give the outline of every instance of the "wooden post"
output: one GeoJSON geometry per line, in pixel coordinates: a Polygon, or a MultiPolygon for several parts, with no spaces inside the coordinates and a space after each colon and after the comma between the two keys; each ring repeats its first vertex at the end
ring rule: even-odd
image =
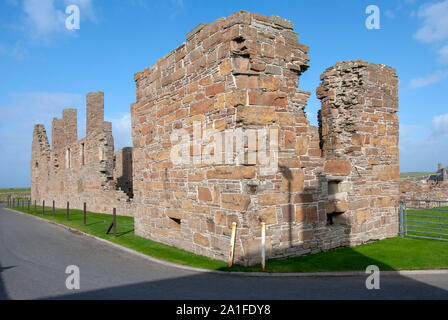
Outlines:
{"type": "Polygon", "coordinates": [[[237,225],[236,222],[233,222],[232,227],[231,241],[230,248],[230,252],[228,262],[228,267],[231,268],[233,264],[234,252],[234,247],[236,235],[236,229],[237,225]]]}
{"type": "Polygon", "coordinates": [[[55,216],[55,200],[53,200],[52,205],[52,212],[54,218],[55,216]]]}
{"type": "Polygon", "coordinates": [[[114,237],[116,237],[116,208],[114,208],[113,211],[113,229],[114,237]]]}
{"type": "Polygon", "coordinates": [[[44,215],[45,209],[45,200],[43,200],[42,211],[42,215],[44,215]]]}
{"type": "Polygon", "coordinates": [[[36,202],[38,201],[34,200],[34,214],[36,214],[37,210],[36,202]]]}
{"type": "Polygon", "coordinates": [[[67,201],[67,214],[66,212],[67,217],[67,221],[69,221],[69,201],[67,201]]]}
{"type": "Polygon", "coordinates": [[[262,222],[261,227],[262,228],[261,233],[261,266],[263,273],[265,270],[265,246],[266,226],[265,222],[262,222]]]}
{"type": "Polygon", "coordinates": [[[28,212],[30,212],[30,207],[31,199],[28,199],[28,212]]]}
{"type": "Polygon", "coordinates": [[[24,209],[24,200],[22,198],[22,209],[24,209]]]}
{"type": "Polygon", "coordinates": [[[83,220],[83,224],[86,225],[86,204],[84,201],[83,212],[84,210],[83,220]]]}

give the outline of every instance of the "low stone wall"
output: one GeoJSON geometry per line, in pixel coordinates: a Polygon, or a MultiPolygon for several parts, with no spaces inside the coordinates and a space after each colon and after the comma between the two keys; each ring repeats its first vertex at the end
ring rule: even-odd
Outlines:
{"type": "Polygon", "coordinates": [[[448,201],[448,183],[444,181],[438,181],[424,180],[414,179],[404,179],[400,181],[400,199],[404,200],[408,199],[427,200],[439,200],[448,201]]]}

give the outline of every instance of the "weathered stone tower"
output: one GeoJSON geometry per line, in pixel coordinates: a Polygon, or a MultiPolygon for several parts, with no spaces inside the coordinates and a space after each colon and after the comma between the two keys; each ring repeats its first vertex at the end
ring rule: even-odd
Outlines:
{"type": "Polygon", "coordinates": [[[86,94],[87,116],[86,137],[78,141],[77,128],[77,109],[64,109],[62,119],[54,118],[52,124],[52,148],[50,149],[44,125],[36,125],[34,130],[31,165],[31,196],[39,205],[45,200],[47,205],[51,205],[54,199],[57,207],[64,208],[69,200],[71,208],[82,209],[85,201],[89,211],[111,213],[114,207],[118,209],[120,215],[132,215],[131,207],[127,193],[132,195],[132,176],[130,151],[117,151],[118,161],[129,161],[129,163],[118,163],[114,151],[114,142],[112,134],[112,123],[104,121],[104,96],[102,92],[86,94]],[[118,187],[125,191],[117,191],[118,187]]]}
{"type": "Polygon", "coordinates": [[[208,25],[201,24],[187,35],[186,42],[151,67],[134,75],[137,86],[137,102],[131,106],[134,143],[135,230],[136,234],[217,259],[227,259],[232,221],[238,223],[238,231],[235,257],[238,263],[251,264],[259,261],[260,223],[267,223],[268,258],[308,253],[395,235],[397,231],[398,167],[398,119],[397,78],[392,68],[360,61],[342,62],[324,73],[318,94],[323,103],[320,128],[310,126],[303,111],[310,93],[299,90],[299,77],[308,67],[308,47],[299,43],[291,22],[276,16],[268,17],[246,12],[237,12],[229,17],[220,19],[208,25]],[[221,161],[210,163],[208,155],[221,161]]]}
{"type": "Polygon", "coordinates": [[[321,77],[323,83],[317,90],[317,95],[322,101],[322,108],[320,116],[321,142],[324,160],[324,173],[328,182],[328,193],[327,212],[330,224],[341,224],[352,246],[369,240],[395,236],[398,231],[397,203],[399,196],[399,160],[398,141],[399,137],[398,114],[398,80],[395,70],[383,65],[377,65],[359,60],[337,63],[334,67],[327,69],[321,77]]]}

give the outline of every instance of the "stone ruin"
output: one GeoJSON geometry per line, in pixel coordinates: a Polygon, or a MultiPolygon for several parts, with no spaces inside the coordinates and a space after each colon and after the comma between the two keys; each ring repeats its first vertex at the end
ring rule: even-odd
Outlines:
{"type": "Polygon", "coordinates": [[[292,22],[276,16],[272,17],[241,11],[209,24],[201,24],[188,34],[184,43],[152,66],[135,74],[137,102],[131,105],[133,148],[114,154],[111,124],[103,121],[102,94],[89,94],[87,101],[87,134],[85,139],[76,141],[76,111],[64,110],[63,119],[53,121],[53,145],[50,149],[43,126],[35,126],[31,167],[33,199],[50,201],[56,199],[57,205],[63,207],[68,199],[78,208],[88,200],[89,210],[108,213],[115,206],[120,214],[134,215],[137,235],[220,260],[228,259],[232,222],[238,223],[234,258],[238,264],[248,265],[260,262],[261,222],[266,222],[267,259],[313,253],[343,246],[354,246],[373,240],[396,236],[398,232],[399,170],[398,79],[393,68],[358,60],[340,62],[323,72],[317,94],[322,103],[318,128],[309,124],[304,110],[311,93],[300,90],[300,75],[308,69],[308,47],[298,41],[292,22]]]}
{"type": "Polygon", "coordinates": [[[88,204],[88,211],[112,213],[112,208],[117,208],[121,215],[133,216],[133,212],[131,207],[132,187],[132,148],[124,148],[114,153],[114,140],[112,134],[112,123],[104,121],[104,96],[102,92],[87,94],[86,131],[86,137],[78,141],[77,128],[77,109],[64,109],[62,119],[54,118],[52,124],[52,147],[50,147],[46,131],[43,125],[36,125],[34,128],[31,161],[31,198],[41,205],[43,200],[50,207],[54,200],[56,207],[65,208],[68,200],[71,208],[82,209],[84,202],[88,204]]]}
{"type": "Polygon", "coordinates": [[[238,225],[235,260],[243,265],[259,262],[261,222],[267,223],[267,258],[298,255],[344,246],[353,246],[372,240],[395,236],[398,231],[399,164],[398,145],[398,79],[393,68],[357,60],[338,63],[324,72],[317,95],[323,103],[318,127],[311,126],[304,111],[310,93],[299,89],[299,76],[308,69],[308,47],[298,42],[298,36],[293,30],[293,23],[277,16],[269,17],[247,12],[238,12],[227,18],[221,18],[209,25],[201,24],[187,35],[187,41],[149,68],[136,74],[137,102],[131,106],[134,146],[133,155],[135,234],[221,260],[227,259],[232,222],[238,225]],[[209,136],[204,128],[212,132],[267,132],[275,128],[276,135],[263,135],[256,146],[246,142],[228,141],[210,151],[214,155],[219,152],[236,161],[210,164],[201,160],[200,151],[218,136],[209,136]],[[266,164],[258,159],[256,163],[248,161],[249,156],[272,142],[278,145],[278,164],[273,172],[265,172],[266,164]],[[186,163],[172,163],[171,152],[180,139],[178,131],[188,132],[196,144],[181,141],[194,160],[186,163]]]}
{"type": "MultiPolygon", "coordinates": [[[[403,200],[407,199],[424,200],[431,200],[448,201],[448,167],[444,168],[442,164],[439,162],[437,172],[433,175],[428,176],[424,176],[413,178],[409,178],[400,180],[400,198],[403,200]]],[[[431,203],[434,204],[439,205],[436,203],[431,203]]]]}

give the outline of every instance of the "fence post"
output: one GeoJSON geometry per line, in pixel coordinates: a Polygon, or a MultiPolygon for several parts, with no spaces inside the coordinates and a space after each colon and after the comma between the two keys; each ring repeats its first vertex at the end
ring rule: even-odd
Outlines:
{"type": "Polygon", "coordinates": [[[116,237],[116,208],[114,208],[113,211],[113,229],[114,237],[116,237]]]}
{"type": "Polygon", "coordinates": [[[265,222],[262,222],[261,227],[262,228],[261,233],[261,266],[263,273],[265,270],[265,254],[266,250],[265,245],[266,226],[265,222]]]}
{"type": "Polygon", "coordinates": [[[400,236],[403,237],[404,237],[404,200],[400,200],[399,205],[400,223],[400,236]]]}
{"type": "Polygon", "coordinates": [[[22,209],[24,209],[24,200],[22,198],[22,209]]]}
{"type": "Polygon", "coordinates": [[[44,217],[45,207],[45,200],[43,200],[42,209],[42,214],[44,217]]]}
{"type": "Polygon", "coordinates": [[[38,213],[37,212],[36,200],[34,200],[34,214],[38,213]]]}
{"type": "Polygon", "coordinates": [[[52,212],[54,218],[55,216],[55,200],[53,200],[52,205],[52,212]]]}
{"type": "Polygon", "coordinates": [[[83,224],[86,225],[86,202],[84,202],[83,209],[84,213],[83,218],[83,224]]]}
{"type": "Polygon", "coordinates": [[[28,199],[28,213],[30,211],[30,207],[31,199],[28,199]]]}
{"type": "Polygon", "coordinates": [[[69,201],[67,201],[67,214],[66,212],[67,216],[67,221],[69,221],[69,201]]]}
{"type": "Polygon", "coordinates": [[[232,231],[230,248],[230,252],[228,262],[228,267],[231,268],[233,264],[234,252],[234,247],[236,235],[236,229],[237,225],[236,222],[233,222],[232,225],[232,231]]]}

